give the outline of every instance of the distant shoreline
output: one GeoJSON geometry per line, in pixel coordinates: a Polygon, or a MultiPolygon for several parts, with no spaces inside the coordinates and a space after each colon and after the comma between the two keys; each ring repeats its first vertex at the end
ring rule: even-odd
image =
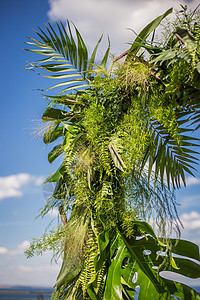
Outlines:
{"type": "Polygon", "coordinates": [[[31,289],[52,289],[53,291],[53,287],[51,286],[41,286],[43,285],[39,286],[41,285],[36,286],[22,285],[16,285],[2,284],[1,286],[0,284],[0,289],[14,289],[12,288],[20,289],[18,288],[26,289],[24,288],[31,289]]]}
{"type": "Polygon", "coordinates": [[[1,285],[0,288],[0,300],[34,300],[38,299],[49,300],[51,299],[52,292],[55,291],[51,288],[42,286],[32,287],[34,286],[19,286],[5,285],[1,285]]]}

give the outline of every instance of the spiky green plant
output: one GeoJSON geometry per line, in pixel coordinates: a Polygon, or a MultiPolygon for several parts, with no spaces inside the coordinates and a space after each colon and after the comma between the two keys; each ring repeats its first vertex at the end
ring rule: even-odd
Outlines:
{"type": "MultiPolygon", "coordinates": [[[[198,147],[199,140],[191,134],[200,127],[199,96],[199,33],[198,29],[179,28],[171,35],[166,47],[162,47],[149,43],[147,39],[160,23],[172,10],[172,8],[145,27],[137,37],[129,50],[114,60],[114,66],[109,73],[106,67],[109,51],[109,45],[100,64],[96,65],[95,58],[101,36],[89,60],[86,46],[78,30],[74,25],[75,39],[68,21],[68,32],[62,23],[57,25],[57,32],[49,23],[46,27],[47,33],[42,30],[36,32],[41,41],[31,38],[28,43],[36,47],[30,50],[48,57],[30,64],[28,68],[34,70],[40,69],[48,72],[40,75],[56,79],[67,80],[52,87],[63,87],[57,96],[48,96],[49,104],[42,118],[42,122],[50,122],[49,130],[43,136],[44,144],[52,144],[59,138],[59,143],[49,152],[48,159],[51,164],[59,155],[63,155],[63,161],[58,170],[47,178],[46,182],[54,182],[56,186],[52,196],[48,201],[41,214],[45,214],[53,207],[58,207],[63,223],[57,233],[61,242],[59,251],[64,253],[63,262],[55,287],[54,299],[91,299],[95,300],[134,299],[136,292],[136,286],[140,286],[139,299],[171,299],[176,296],[182,299],[199,299],[198,293],[184,284],[162,278],[160,271],[172,271],[193,278],[200,277],[200,266],[190,259],[199,260],[199,251],[196,245],[187,241],[168,238],[173,229],[179,230],[174,191],[185,183],[185,173],[193,174],[194,166],[198,161],[194,147],[198,147]],[[155,219],[162,236],[158,239],[148,221],[155,219]],[[123,56],[127,56],[123,63],[115,63],[123,56]],[[144,49],[150,53],[144,56],[140,49],[144,49]],[[68,221],[66,217],[67,212],[71,214],[68,221]]],[[[35,252],[55,247],[59,243],[55,233],[50,233],[49,240],[44,237],[44,243],[32,243],[27,253],[29,257],[35,252]]]]}

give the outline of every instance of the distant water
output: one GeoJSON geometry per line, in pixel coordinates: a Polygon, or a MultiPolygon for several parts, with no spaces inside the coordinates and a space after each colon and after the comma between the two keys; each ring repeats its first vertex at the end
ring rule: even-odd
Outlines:
{"type": "MultiPolygon", "coordinates": [[[[42,297],[37,295],[38,294],[29,294],[25,295],[21,294],[14,294],[10,293],[12,294],[0,294],[0,300],[50,300],[51,296],[50,294],[46,295],[43,295],[43,299],[42,297]]],[[[43,288],[37,287],[39,288],[32,287],[14,286],[12,287],[0,287],[0,291],[7,291],[11,292],[16,291],[30,291],[35,293],[36,292],[53,292],[53,289],[47,288],[43,288]]]]}
{"type": "MultiPolygon", "coordinates": [[[[43,295],[43,298],[40,297],[42,296],[35,295],[9,294],[0,294],[0,300],[43,300],[50,300],[51,296],[52,295],[43,295]]],[[[53,289],[48,288],[44,288],[26,287],[21,287],[15,286],[17,287],[10,287],[6,288],[0,287],[0,291],[25,291],[42,292],[53,292],[53,289]]],[[[199,294],[200,292],[200,286],[196,286],[192,288],[195,289],[199,294]]],[[[135,296],[135,300],[139,299],[138,298],[137,293],[135,296]]]]}

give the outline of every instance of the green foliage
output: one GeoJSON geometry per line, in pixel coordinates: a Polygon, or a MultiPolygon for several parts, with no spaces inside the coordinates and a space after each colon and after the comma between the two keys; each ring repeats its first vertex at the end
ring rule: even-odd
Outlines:
{"type": "Polygon", "coordinates": [[[52,257],[56,262],[59,257],[64,244],[65,238],[65,231],[63,227],[59,227],[52,230],[48,234],[44,234],[41,238],[37,239],[33,239],[29,247],[25,252],[26,257],[29,258],[34,256],[35,254],[39,256],[43,254],[43,252],[49,251],[53,251],[53,257],[52,257]]]}
{"type": "MultiPolygon", "coordinates": [[[[197,264],[187,259],[192,257],[199,261],[199,254],[198,247],[194,244],[180,239],[177,244],[176,240],[171,240],[171,245],[168,247],[157,239],[150,226],[144,222],[132,222],[135,229],[134,238],[126,238],[121,231],[115,232],[109,229],[98,235],[98,246],[99,252],[92,248],[93,266],[96,272],[90,272],[90,280],[87,289],[87,293],[92,300],[101,299],[102,288],[104,291],[104,299],[134,299],[135,288],[140,285],[139,299],[161,299],[159,294],[163,294],[162,299],[172,299],[171,295],[184,297],[181,299],[186,299],[190,295],[191,299],[199,299],[198,294],[191,290],[187,289],[184,285],[166,280],[160,274],[161,271],[171,271],[194,278],[198,277],[199,268],[197,264]],[[169,256],[169,252],[179,254],[179,257],[173,257],[169,256]],[[183,296],[184,288],[188,293],[183,296]]],[[[80,273],[80,283],[82,279],[82,272],[87,272],[88,266],[87,264],[80,273]]],[[[73,299],[71,290],[67,299],[73,299]]],[[[64,260],[62,264],[67,266],[68,261],[64,260]]],[[[62,276],[62,270],[59,276],[62,276]]],[[[87,257],[86,263],[89,262],[87,257]]],[[[89,296],[85,296],[85,300],[89,296]]]]}
{"type": "MultiPolygon", "coordinates": [[[[66,81],[57,84],[47,89],[47,91],[53,88],[66,86],[61,90],[60,94],[66,91],[69,91],[73,89],[82,89],[87,87],[87,78],[90,79],[93,71],[95,57],[98,46],[101,41],[101,38],[98,42],[92,54],[90,63],[88,59],[88,52],[85,44],[79,32],[74,25],[74,29],[76,34],[76,42],[73,36],[70,24],[67,21],[68,33],[63,23],[57,24],[57,29],[59,33],[56,33],[51,24],[45,25],[48,35],[39,27],[39,31],[35,31],[41,41],[28,37],[30,41],[25,43],[27,44],[36,47],[32,49],[24,49],[28,51],[46,56],[48,57],[29,64],[28,70],[34,70],[41,69],[49,72],[54,75],[41,75],[45,77],[55,79],[65,79],[66,81]]],[[[106,64],[108,56],[109,46],[102,61],[102,67],[106,64]]]]}
{"type": "Polygon", "coordinates": [[[86,46],[77,28],[74,26],[75,37],[68,21],[68,33],[63,24],[57,24],[58,34],[49,23],[46,27],[48,34],[41,30],[35,33],[40,37],[41,41],[30,38],[34,42],[27,42],[36,48],[29,50],[49,57],[29,65],[29,69],[41,69],[54,74],[46,77],[68,80],[53,87],[66,87],[56,96],[46,96],[49,102],[47,108],[42,117],[42,121],[50,125],[43,138],[45,144],[54,144],[48,156],[50,164],[61,154],[63,161],[58,170],[48,177],[46,182],[55,182],[55,189],[40,215],[44,215],[53,207],[58,207],[64,224],[61,236],[59,232],[32,243],[27,253],[28,256],[56,247],[58,240],[62,241],[59,251],[64,252],[63,263],[56,284],[56,289],[52,299],[134,299],[137,285],[140,286],[139,299],[171,299],[176,296],[182,299],[199,299],[197,293],[190,288],[174,281],[163,279],[161,271],[172,271],[193,278],[199,277],[199,265],[189,259],[200,260],[196,245],[186,241],[169,239],[173,230],[179,231],[179,221],[176,210],[175,189],[181,187],[181,183],[185,184],[185,173],[193,174],[194,165],[198,163],[197,150],[199,140],[192,135],[200,126],[199,87],[199,30],[195,24],[191,33],[188,28],[177,27],[175,33],[171,35],[165,45],[160,47],[147,40],[149,36],[172,10],[172,8],[145,27],[134,41],[123,63],[115,63],[109,72],[106,67],[110,46],[110,42],[99,66],[95,65],[95,59],[101,36],[89,60],[86,46]],[[161,238],[157,238],[152,228],[146,221],[154,220],[158,225],[161,238]],[[140,52],[144,50],[150,54],[146,57],[140,52]],[[68,221],[65,217],[64,212],[71,214],[68,221]]]}

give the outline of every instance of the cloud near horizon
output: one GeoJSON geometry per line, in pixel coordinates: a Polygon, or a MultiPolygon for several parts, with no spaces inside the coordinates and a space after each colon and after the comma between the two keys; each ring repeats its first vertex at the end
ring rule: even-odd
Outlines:
{"type": "Polygon", "coordinates": [[[17,285],[43,286],[47,286],[52,287],[55,282],[61,266],[62,262],[61,257],[58,261],[58,264],[53,263],[51,265],[50,260],[52,257],[52,251],[46,252],[41,256],[34,255],[36,256],[28,260],[25,256],[24,252],[28,247],[30,243],[26,240],[24,240],[14,249],[9,249],[0,245],[0,271],[1,285],[17,285]]]}
{"type": "MultiPolygon", "coordinates": [[[[21,285],[29,286],[44,287],[48,287],[52,288],[54,285],[61,266],[59,265],[61,264],[55,264],[51,265],[50,263],[41,263],[38,265],[33,265],[29,259],[26,263],[14,263],[6,264],[6,266],[3,262],[1,265],[0,271],[1,285],[14,285],[18,285],[23,286],[21,285]],[[23,282],[24,284],[21,283],[23,282]]],[[[39,261],[38,257],[37,260],[39,261]]]]}
{"type": "Polygon", "coordinates": [[[0,201],[1,201],[6,198],[17,197],[18,197],[22,196],[24,192],[23,189],[25,187],[29,185],[36,186],[34,187],[40,186],[43,181],[43,180],[42,176],[37,176],[26,173],[18,173],[20,174],[11,175],[3,177],[0,177],[0,201]]]}
{"type": "Polygon", "coordinates": [[[12,250],[7,249],[6,247],[1,247],[0,245],[0,255],[13,255],[24,254],[24,251],[29,247],[30,243],[30,242],[26,240],[24,241],[18,245],[17,245],[16,249],[12,250]]]}

